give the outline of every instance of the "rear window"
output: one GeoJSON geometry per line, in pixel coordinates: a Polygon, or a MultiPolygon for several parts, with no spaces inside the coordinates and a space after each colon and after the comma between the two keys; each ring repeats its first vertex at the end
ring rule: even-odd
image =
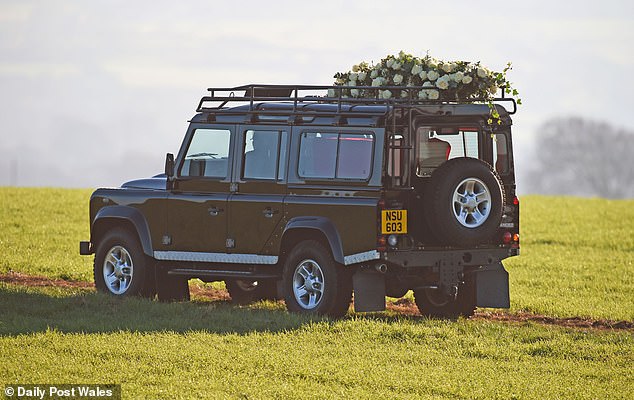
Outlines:
{"type": "Polygon", "coordinates": [[[371,174],[372,158],[375,137],[371,134],[363,133],[302,132],[301,138],[298,174],[301,178],[312,179],[368,180],[371,174]]]}
{"type": "Polygon", "coordinates": [[[477,158],[489,162],[495,168],[498,173],[503,174],[509,172],[509,163],[507,139],[504,134],[493,134],[490,141],[475,128],[441,127],[443,128],[421,127],[417,131],[416,172],[418,176],[429,176],[435,169],[448,160],[461,157],[477,158]],[[480,143],[484,139],[488,144],[480,143]],[[489,150],[484,146],[489,146],[489,150]]]}

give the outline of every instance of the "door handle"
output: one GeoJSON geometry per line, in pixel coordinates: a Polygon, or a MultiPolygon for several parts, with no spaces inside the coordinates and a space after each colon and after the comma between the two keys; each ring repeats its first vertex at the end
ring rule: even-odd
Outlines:
{"type": "Polygon", "coordinates": [[[266,218],[272,218],[274,214],[278,214],[279,212],[279,210],[274,210],[269,207],[268,207],[262,211],[262,212],[266,218]]]}
{"type": "Polygon", "coordinates": [[[212,216],[218,216],[219,214],[220,213],[224,211],[223,209],[215,207],[212,207],[208,209],[209,214],[212,216]]]}

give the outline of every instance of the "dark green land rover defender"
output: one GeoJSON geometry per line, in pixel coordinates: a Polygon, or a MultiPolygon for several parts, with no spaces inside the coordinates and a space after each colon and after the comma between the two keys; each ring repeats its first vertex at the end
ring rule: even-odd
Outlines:
{"type": "Polygon", "coordinates": [[[341,316],[347,312],[354,292],[355,311],[379,311],[385,309],[385,296],[402,297],[411,289],[422,315],[451,317],[472,315],[476,306],[509,308],[508,274],[500,261],[519,254],[519,202],[516,198],[510,115],[517,110],[513,99],[501,97],[493,103],[429,101],[405,94],[395,99],[345,98],[332,86],[249,85],[231,88],[209,88],[209,95],[201,99],[177,156],[167,155],[164,174],[123,184],[120,188],[95,190],[90,201],[91,239],[80,244],[80,254],[94,254],[94,279],[98,290],[118,296],[138,295],[168,300],[188,300],[188,280],[224,281],[233,301],[242,303],[262,299],[283,298],[289,311],[341,316]]]}

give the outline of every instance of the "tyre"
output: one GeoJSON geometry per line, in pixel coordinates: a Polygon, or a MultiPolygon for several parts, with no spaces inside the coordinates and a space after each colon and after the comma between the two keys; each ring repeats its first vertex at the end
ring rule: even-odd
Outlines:
{"type": "Polygon", "coordinates": [[[321,243],[313,240],[307,240],[296,245],[289,254],[285,262],[283,274],[283,293],[287,308],[291,312],[316,315],[325,315],[337,318],[345,315],[349,307],[352,297],[352,281],[350,273],[343,266],[336,263],[331,254],[321,243]]]}
{"type": "Polygon", "coordinates": [[[454,298],[445,294],[441,289],[419,289],[414,291],[415,302],[421,315],[429,317],[444,318],[470,317],[474,314],[476,307],[475,285],[472,280],[467,280],[463,285],[459,286],[457,296],[454,298]]]}
{"type": "Polygon", "coordinates": [[[470,246],[487,242],[497,233],[501,222],[505,197],[503,186],[497,173],[486,163],[480,160],[472,158],[457,158],[448,161],[435,170],[432,175],[425,207],[425,215],[431,231],[442,244],[462,246],[470,246]]]}
{"type": "Polygon", "coordinates": [[[107,232],[99,243],[95,255],[93,268],[95,285],[98,291],[117,296],[132,296],[137,295],[151,298],[155,294],[152,266],[152,259],[145,255],[136,236],[127,230],[118,227],[107,232]]]}
{"type": "Polygon", "coordinates": [[[239,304],[247,304],[261,300],[275,300],[278,298],[277,293],[277,282],[274,280],[246,280],[234,279],[232,280],[225,280],[226,287],[233,302],[239,304]]]}

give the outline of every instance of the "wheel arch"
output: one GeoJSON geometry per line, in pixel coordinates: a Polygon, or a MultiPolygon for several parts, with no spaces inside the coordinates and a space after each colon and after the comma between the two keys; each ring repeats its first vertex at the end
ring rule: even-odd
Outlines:
{"type": "Polygon", "coordinates": [[[96,247],[105,233],[114,228],[119,227],[126,229],[136,236],[145,254],[152,257],[153,253],[152,243],[149,228],[146,219],[137,209],[131,207],[118,205],[116,206],[109,206],[101,208],[96,215],[91,228],[91,241],[96,247]]]}
{"type": "Polygon", "coordinates": [[[344,258],[343,249],[340,236],[335,226],[331,220],[325,217],[297,217],[291,219],[287,224],[282,235],[280,255],[284,256],[297,244],[302,241],[311,239],[319,241],[330,250],[334,260],[340,264],[344,264],[344,258]]]}

